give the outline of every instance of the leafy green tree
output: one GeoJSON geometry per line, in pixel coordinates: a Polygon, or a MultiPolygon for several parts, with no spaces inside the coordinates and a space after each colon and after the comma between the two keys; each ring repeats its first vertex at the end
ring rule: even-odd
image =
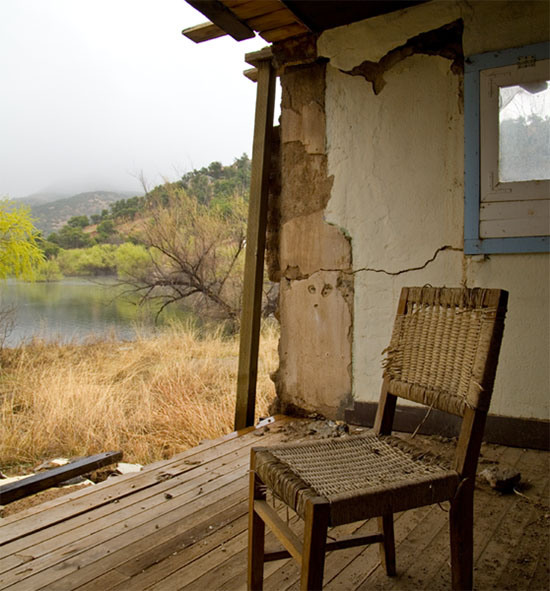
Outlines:
{"type": "Polygon", "coordinates": [[[51,259],[56,257],[60,250],[60,246],[57,243],[41,238],[38,243],[46,259],[51,259]]]}
{"type": "Polygon", "coordinates": [[[36,267],[43,259],[43,254],[38,244],[38,232],[33,225],[29,208],[16,206],[11,202],[5,200],[0,202],[0,280],[10,276],[32,278],[36,267]]]}
{"type": "Polygon", "coordinates": [[[86,215],[82,215],[78,216],[74,216],[68,220],[67,225],[74,228],[83,228],[89,225],[90,225],[90,221],[86,215]]]}
{"type": "Polygon", "coordinates": [[[99,243],[111,242],[111,239],[115,237],[117,233],[113,219],[105,219],[98,224],[97,229],[97,236],[96,238],[99,243]]]}
{"type": "Polygon", "coordinates": [[[243,154],[240,158],[236,159],[232,165],[224,166],[219,162],[213,162],[207,167],[187,173],[181,178],[181,186],[186,190],[187,194],[195,199],[201,204],[219,206],[226,210],[231,202],[231,198],[236,192],[247,199],[250,178],[251,162],[247,155],[243,154]]]}
{"type": "Polygon", "coordinates": [[[153,269],[153,265],[152,258],[148,250],[142,245],[130,243],[124,243],[119,246],[115,254],[115,260],[118,277],[126,280],[140,277],[148,273],[152,273],[153,269]]]}
{"type": "Polygon", "coordinates": [[[49,234],[48,241],[56,244],[64,249],[84,248],[91,245],[92,243],[91,237],[83,231],[81,227],[75,226],[65,225],[56,233],[49,234]]]}
{"type": "Polygon", "coordinates": [[[68,276],[89,276],[114,274],[116,270],[116,266],[115,255],[117,247],[115,245],[103,244],[101,245],[96,245],[90,248],[70,249],[60,251],[57,259],[62,273],[68,276]]]}
{"type": "Polygon", "coordinates": [[[36,281],[47,282],[57,281],[63,279],[63,275],[62,275],[58,261],[54,259],[49,259],[41,262],[38,267],[36,277],[36,281]]]}

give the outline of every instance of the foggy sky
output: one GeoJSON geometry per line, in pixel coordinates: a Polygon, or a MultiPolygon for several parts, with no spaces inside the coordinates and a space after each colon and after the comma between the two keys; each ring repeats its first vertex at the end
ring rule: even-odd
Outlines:
{"type": "Polygon", "coordinates": [[[242,75],[245,53],[268,45],[260,38],[238,43],[227,36],[197,45],[180,34],[183,28],[204,22],[205,18],[182,0],[0,0],[0,197],[19,197],[42,191],[58,191],[72,194],[89,190],[139,190],[137,177],[141,170],[152,185],[158,184],[164,177],[174,180],[186,172],[215,160],[228,164],[244,152],[251,153],[255,95],[256,86],[242,75]]]}

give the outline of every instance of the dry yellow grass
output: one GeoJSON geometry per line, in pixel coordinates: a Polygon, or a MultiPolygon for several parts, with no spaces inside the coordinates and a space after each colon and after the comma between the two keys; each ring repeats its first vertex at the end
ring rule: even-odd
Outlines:
{"type": "MultiPolygon", "coordinates": [[[[207,439],[232,431],[234,412],[238,349],[238,338],[223,338],[220,332],[201,338],[191,327],[173,327],[154,338],[140,338],[133,342],[106,341],[84,345],[64,345],[35,342],[19,348],[0,351],[0,468],[24,464],[56,456],[73,457],[120,449],[126,461],[145,464],[174,454],[207,439]]],[[[274,395],[274,387],[268,375],[277,367],[277,330],[266,326],[262,332],[258,385],[257,413],[264,416],[274,395]]]]}

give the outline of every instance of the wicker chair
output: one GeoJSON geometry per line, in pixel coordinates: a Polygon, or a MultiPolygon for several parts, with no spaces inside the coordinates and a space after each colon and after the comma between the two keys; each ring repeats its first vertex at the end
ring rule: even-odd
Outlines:
{"type": "Polygon", "coordinates": [[[473,499],[475,475],[483,431],[493,386],[504,323],[508,294],[503,289],[403,288],[390,344],[386,352],[382,390],[372,434],[253,449],[251,456],[250,489],[248,587],[253,590],[263,589],[263,562],[292,555],[301,565],[301,590],[322,589],[325,553],[331,550],[379,542],[382,563],[388,575],[396,575],[393,514],[408,509],[450,500],[451,565],[453,589],[471,589],[473,582],[473,499]],[[454,463],[448,466],[434,455],[423,453],[404,440],[391,435],[397,396],[463,417],[454,463]],[[327,527],[378,517],[379,533],[364,537],[353,537],[327,542],[327,527]],[[304,539],[299,539],[266,501],[267,488],[304,519],[304,539]],[[264,554],[265,523],[287,550],[264,554]]]}

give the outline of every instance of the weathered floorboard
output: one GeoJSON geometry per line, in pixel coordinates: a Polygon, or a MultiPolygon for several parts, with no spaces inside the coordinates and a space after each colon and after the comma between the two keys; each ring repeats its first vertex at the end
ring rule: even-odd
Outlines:
{"type": "MultiPolygon", "coordinates": [[[[288,419],[280,419],[267,430],[253,429],[202,444],[169,460],[148,466],[138,474],[120,477],[0,520],[0,589],[14,591],[46,589],[50,591],[124,591],[185,589],[194,590],[245,591],[246,585],[248,463],[251,446],[276,444],[288,435],[283,426],[288,419]]],[[[476,589],[543,589],[548,584],[548,453],[489,445],[484,451],[484,462],[498,461],[518,468],[528,485],[517,494],[501,495],[479,481],[476,492],[474,553],[476,589]]],[[[361,589],[448,589],[450,585],[448,514],[436,505],[394,515],[398,577],[388,578],[379,564],[378,545],[349,548],[327,554],[324,591],[357,591],[361,589]]],[[[299,588],[300,572],[291,558],[265,563],[265,591],[289,591],[299,588]]],[[[378,527],[374,519],[329,530],[329,535],[337,537],[353,533],[370,534],[378,527]]],[[[302,522],[278,503],[276,509],[299,536],[303,530],[302,522]]],[[[268,529],[265,543],[269,550],[279,549],[268,529]]]]}
{"type": "Polygon", "coordinates": [[[12,483],[5,485],[0,485],[0,505],[5,505],[12,502],[34,494],[60,484],[69,479],[86,474],[103,467],[111,464],[116,463],[122,459],[122,452],[119,451],[115,452],[107,452],[76,460],[65,465],[32,475],[12,483]]]}

